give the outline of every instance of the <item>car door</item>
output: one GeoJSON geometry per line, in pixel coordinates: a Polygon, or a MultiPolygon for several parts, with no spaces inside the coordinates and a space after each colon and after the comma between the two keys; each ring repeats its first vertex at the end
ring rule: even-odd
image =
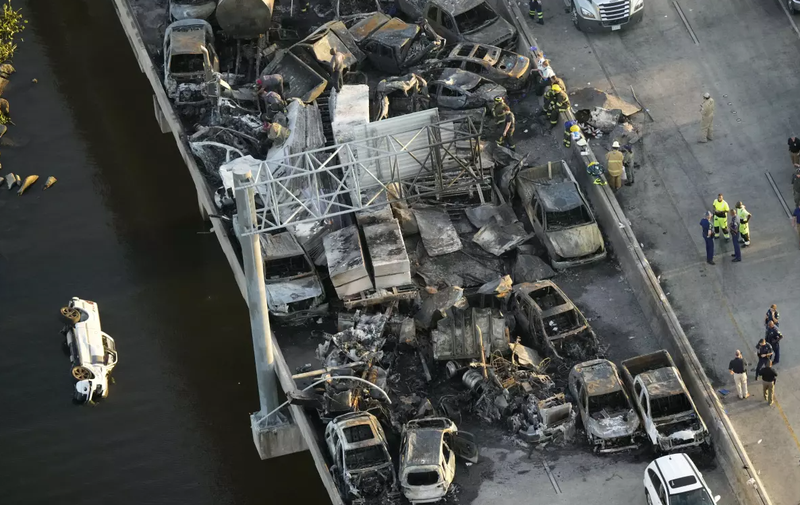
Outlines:
{"type": "Polygon", "coordinates": [[[457,457],[473,463],[478,463],[479,451],[475,436],[472,433],[461,431],[453,433],[447,433],[445,436],[445,440],[457,457]]]}
{"type": "Polygon", "coordinates": [[[574,381],[574,393],[575,397],[574,400],[578,405],[583,425],[587,435],[589,434],[588,425],[588,416],[583,399],[586,395],[585,387],[581,376],[577,374],[573,375],[570,375],[570,380],[574,381]]]}
{"type": "Polygon", "coordinates": [[[646,390],[640,381],[635,381],[635,393],[641,409],[643,419],[642,420],[647,434],[653,444],[657,446],[658,440],[658,435],[654,424],[651,419],[649,402],[646,390]]]}
{"type": "Polygon", "coordinates": [[[658,475],[652,468],[648,468],[645,483],[647,494],[648,503],[652,505],[668,505],[664,500],[666,499],[663,483],[658,475]]]}

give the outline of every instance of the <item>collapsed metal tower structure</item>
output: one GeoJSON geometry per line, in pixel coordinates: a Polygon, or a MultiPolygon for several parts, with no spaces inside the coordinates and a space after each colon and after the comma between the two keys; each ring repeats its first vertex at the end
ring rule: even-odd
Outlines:
{"type": "Polygon", "coordinates": [[[477,194],[480,199],[491,186],[493,161],[482,149],[480,138],[483,120],[467,116],[439,121],[438,110],[434,109],[365,125],[363,131],[355,134],[356,140],[259,162],[254,171],[252,180],[239,190],[253,187],[257,196],[255,226],[239,230],[243,236],[274,231],[292,225],[319,221],[399,200],[477,194]]]}

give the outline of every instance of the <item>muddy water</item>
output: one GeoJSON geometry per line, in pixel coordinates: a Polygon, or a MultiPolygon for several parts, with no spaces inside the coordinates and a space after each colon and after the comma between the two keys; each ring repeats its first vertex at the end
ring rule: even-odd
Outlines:
{"type": "Polygon", "coordinates": [[[0,443],[0,504],[238,504],[327,503],[308,454],[260,462],[250,437],[248,413],[258,407],[247,311],[215,238],[198,218],[195,192],[170,135],[161,135],[153,118],[151,92],[134,59],[109,1],[13,0],[30,21],[14,62],[18,71],[6,91],[16,125],[8,133],[20,146],[0,149],[1,173],[37,174],[42,178],[24,197],[0,188],[0,443]],[[95,406],[72,406],[68,359],[62,352],[57,310],[73,295],[98,301],[104,329],[116,339],[120,360],[108,400],[95,406]],[[40,187],[49,174],[59,178],[55,186],[44,193],[40,187]]]}

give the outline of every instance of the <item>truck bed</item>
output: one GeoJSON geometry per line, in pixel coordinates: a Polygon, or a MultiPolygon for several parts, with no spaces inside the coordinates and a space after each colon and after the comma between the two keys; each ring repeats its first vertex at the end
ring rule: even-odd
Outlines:
{"type": "Polygon", "coordinates": [[[660,350],[653,353],[637,356],[621,362],[621,367],[626,380],[632,385],[634,377],[645,372],[668,367],[675,367],[674,361],[666,350],[660,350]]]}

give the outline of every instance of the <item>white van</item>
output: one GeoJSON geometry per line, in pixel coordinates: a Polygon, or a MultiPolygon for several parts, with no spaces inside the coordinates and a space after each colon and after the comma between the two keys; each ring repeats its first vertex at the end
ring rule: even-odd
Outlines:
{"type": "Polygon", "coordinates": [[[82,403],[88,402],[95,398],[105,398],[108,394],[108,378],[118,360],[114,339],[101,330],[98,305],[94,302],[73,297],[67,306],[61,309],[61,314],[66,324],[62,332],[66,337],[65,345],[70,357],[72,365],[72,376],[76,380],[74,396],[75,400],[82,403]]]}

